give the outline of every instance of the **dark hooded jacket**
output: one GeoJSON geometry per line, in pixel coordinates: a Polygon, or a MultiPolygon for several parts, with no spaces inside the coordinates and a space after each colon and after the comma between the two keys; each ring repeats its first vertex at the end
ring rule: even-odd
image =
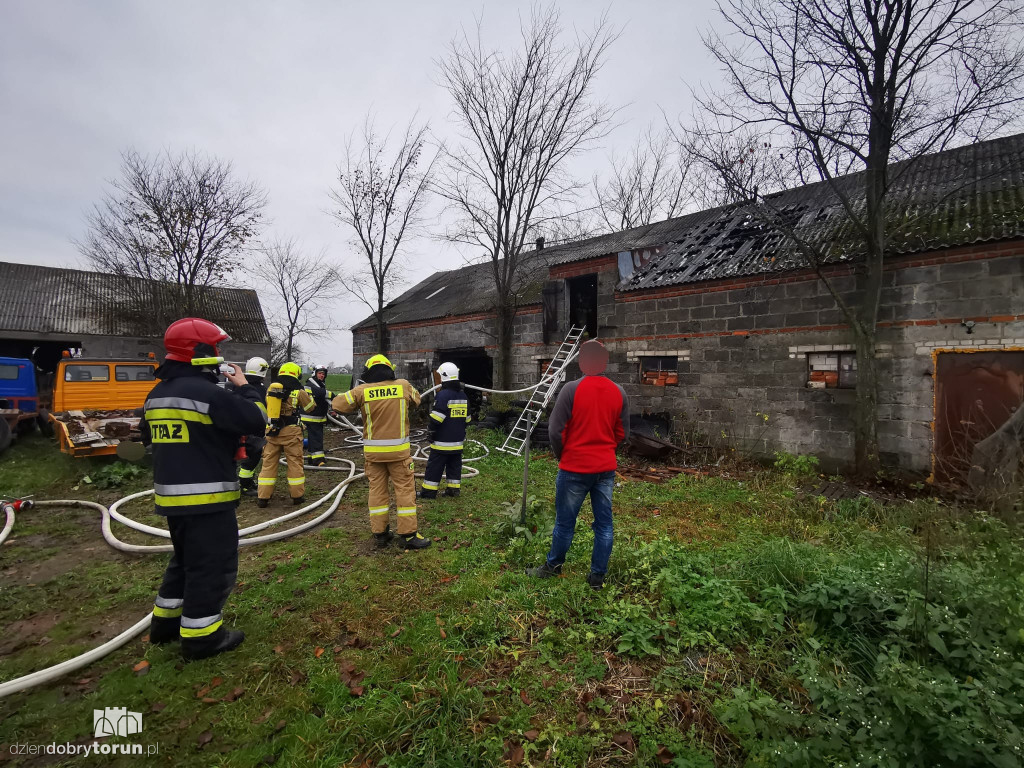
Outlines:
{"type": "Polygon", "coordinates": [[[148,395],[140,428],[144,444],[153,446],[155,506],[158,514],[172,516],[214,512],[235,508],[240,494],[234,459],[240,436],[248,434],[262,434],[267,423],[260,390],[249,383],[232,392],[218,386],[216,375],[185,362],[167,361],[155,371],[160,381],[148,395]]]}

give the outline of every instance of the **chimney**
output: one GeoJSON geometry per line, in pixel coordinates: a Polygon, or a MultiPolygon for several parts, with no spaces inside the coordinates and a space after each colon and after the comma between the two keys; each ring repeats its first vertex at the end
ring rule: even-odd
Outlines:
{"type": "Polygon", "coordinates": [[[536,239],[536,249],[539,251],[544,249],[545,243],[545,237],[541,236],[536,239]]]}

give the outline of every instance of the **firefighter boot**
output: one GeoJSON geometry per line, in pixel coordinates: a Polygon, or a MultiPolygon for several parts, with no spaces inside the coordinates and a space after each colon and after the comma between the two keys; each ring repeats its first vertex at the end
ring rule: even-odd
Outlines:
{"type": "Polygon", "coordinates": [[[199,660],[233,650],[239,646],[245,638],[243,631],[230,629],[222,626],[215,632],[209,636],[198,638],[186,638],[182,640],[182,656],[187,661],[199,660]]]}
{"type": "Polygon", "coordinates": [[[450,497],[456,497],[460,496],[460,488],[453,488],[449,487],[445,489],[445,496],[450,497]]]}
{"type": "Polygon", "coordinates": [[[305,503],[304,496],[302,496],[293,498],[291,503],[295,506],[299,506],[305,503]]]}
{"type": "Polygon", "coordinates": [[[384,548],[394,539],[394,535],[390,529],[390,524],[383,533],[375,533],[373,534],[375,546],[378,548],[384,548]]]}
{"type": "Polygon", "coordinates": [[[154,616],[151,621],[149,636],[150,643],[155,644],[165,644],[180,641],[180,619],[178,616],[172,617],[162,617],[154,616]]]}
{"type": "Polygon", "coordinates": [[[428,548],[431,544],[431,540],[423,537],[417,532],[401,535],[403,548],[407,550],[415,550],[428,548]]]}
{"type": "Polygon", "coordinates": [[[416,499],[436,499],[438,492],[436,489],[429,489],[423,488],[418,490],[416,494],[416,499]]]}
{"type": "Polygon", "coordinates": [[[261,499],[257,499],[257,507],[264,508],[268,507],[269,503],[269,499],[259,498],[261,499]]]}

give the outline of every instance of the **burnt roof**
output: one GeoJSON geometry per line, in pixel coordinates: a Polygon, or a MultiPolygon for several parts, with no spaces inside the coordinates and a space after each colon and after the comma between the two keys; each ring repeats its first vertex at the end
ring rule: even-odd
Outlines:
{"type": "MultiPolygon", "coordinates": [[[[160,292],[162,284],[135,278],[129,279],[94,272],[27,264],[0,262],[0,337],[7,331],[21,334],[56,335],[72,338],[83,336],[126,336],[159,337],[163,332],[140,320],[128,307],[132,302],[124,295],[131,290],[138,296],[148,297],[160,292]]],[[[238,343],[269,344],[270,340],[265,319],[256,292],[249,289],[207,287],[202,290],[203,316],[221,326],[238,343]]]]}
{"type": "MultiPolygon", "coordinates": [[[[920,158],[911,165],[893,164],[890,176],[900,176],[890,199],[893,236],[888,253],[900,255],[1024,236],[1024,133],[947,150],[920,158]]],[[[789,238],[754,214],[748,205],[736,204],[706,210],[640,227],[545,248],[536,262],[537,276],[531,287],[537,297],[549,266],[580,261],[630,251],[649,249],[650,260],[617,286],[621,292],[807,268],[807,264],[789,238]]],[[[769,207],[802,238],[826,249],[830,263],[853,262],[863,255],[849,219],[829,182],[817,182],[767,196],[769,207]]],[[[388,323],[415,321],[491,310],[494,290],[489,264],[479,264],[433,275],[392,301],[385,310],[388,323]]],[[[862,202],[860,172],[836,180],[857,206],[862,202]]],[[[371,317],[353,327],[372,326],[371,317]]]]}

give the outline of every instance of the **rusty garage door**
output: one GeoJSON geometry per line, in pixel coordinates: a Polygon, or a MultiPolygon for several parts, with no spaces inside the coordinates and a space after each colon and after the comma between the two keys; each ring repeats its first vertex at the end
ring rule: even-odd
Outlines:
{"type": "Polygon", "coordinates": [[[940,482],[963,482],[966,477],[974,444],[995,432],[1024,401],[1024,351],[980,351],[976,352],[944,352],[937,355],[935,374],[935,479],[940,482]]]}

